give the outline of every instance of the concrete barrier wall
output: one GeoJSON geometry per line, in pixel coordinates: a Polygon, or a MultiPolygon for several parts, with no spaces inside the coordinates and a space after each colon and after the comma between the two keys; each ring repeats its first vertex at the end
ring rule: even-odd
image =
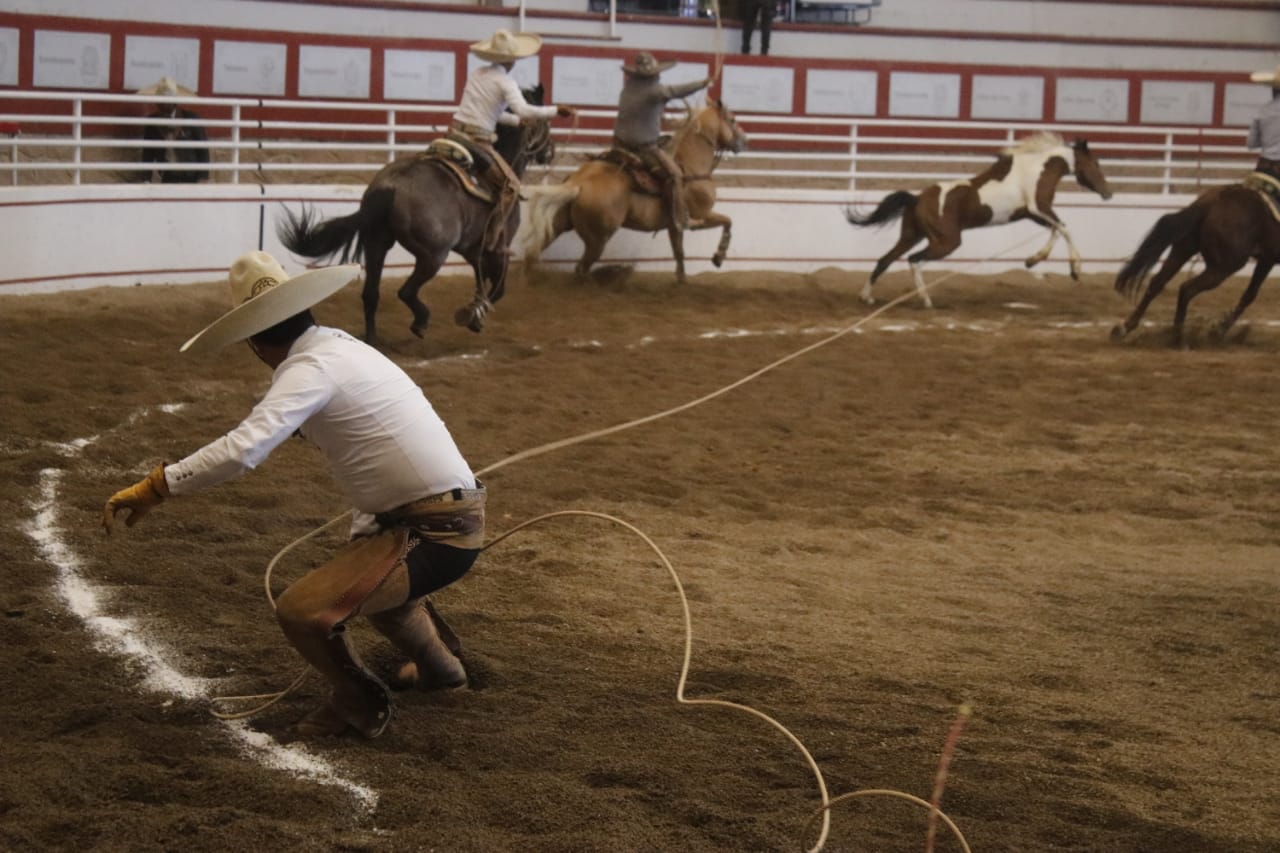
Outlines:
{"type": "MultiPolygon", "coordinates": [[[[199,185],[171,189],[163,185],[11,187],[0,196],[0,230],[10,248],[0,280],[0,295],[112,285],[217,280],[237,255],[259,246],[277,255],[290,271],[303,268],[278,242],[274,233],[284,207],[316,206],[324,216],[346,215],[356,210],[363,186],[253,186],[199,185]]],[[[723,269],[810,271],[826,267],[867,270],[896,241],[897,227],[861,229],[849,225],[842,214],[846,204],[872,205],[882,193],[794,192],[728,188],[721,191],[717,209],[734,219],[732,242],[723,269]]],[[[1070,229],[1088,272],[1112,271],[1131,253],[1159,215],[1189,204],[1191,196],[1126,195],[1108,201],[1083,193],[1060,193],[1055,207],[1070,229]]],[[[1047,240],[1048,231],[1026,222],[965,232],[962,248],[934,268],[991,272],[1016,267],[1047,240]]],[[[644,270],[675,270],[666,236],[621,231],[607,247],[603,263],[631,263],[644,270]]],[[[686,252],[690,274],[713,269],[709,260],[719,240],[719,230],[687,234],[686,252]]],[[[555,242],[542,256],[546,263],[568,267],[580,255],[581,243],[569,233],[555,242]]],[[[399,246],[388,260],[388,276],[404,276],[413,261],[399,246]]],[[[1060,240],[1050,259],[1038,268],[1048,272],[1067,272],[1067,249],[1060,240]]],[[[467,272],[460,258],[452,256],[447,271],[467,272]]]]}

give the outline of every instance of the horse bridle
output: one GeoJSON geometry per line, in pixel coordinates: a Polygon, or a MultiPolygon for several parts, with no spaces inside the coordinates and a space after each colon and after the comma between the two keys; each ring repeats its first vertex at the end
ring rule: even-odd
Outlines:
{"type": "MultiPolygon", "coordinates": [[[[686,175],[685,180],[704,180],[709,179],[722,160],[726,148],[721,146],[718,139],[701,127],[694,125],[693,134],[708,143],[712,150],[713,159],[707,175],[686,175]]],[[[736,118],[731,115],[726,116],[722,105],[717,103],[717,115],[733,130],[737,129],[736,118]]]]}
{"type": "Polygon", "coordinates": [[[545,151],[547,155],[547,162],[554,160],[556,147],[551,132],[550,122],[545,121],[537,121],[531,125],[524,139],[523,153],[527,159],[537,162],[537,155],[545,151]]]}

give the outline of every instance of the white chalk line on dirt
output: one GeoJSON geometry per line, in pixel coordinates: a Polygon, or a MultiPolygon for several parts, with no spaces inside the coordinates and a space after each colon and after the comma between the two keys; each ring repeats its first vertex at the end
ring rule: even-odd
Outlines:
{"type": "MultiPolygon", "coordinates": [[[[1010,322],[1002,320],[963,321],[944,319],[885,322],[853,330],[851,334],[859,336],[871,333],[901,334],[939,331],[984,334],[997,334],[1010,328],[1010,322]]],[[[766,337],[808,337],[832,335],[845,327],[837,325],[807,325],[800,327],[780,327],[769,329],[747,329],[743,328],[711,329],[693,334],[692,339],[710,341],[735,340],[766,337]]],[[[473,353],[455,354],[409,361],[403,365],[408,370],[439,366],[459,362],[481,362],[490,357],[489,350],[473,353]]],[[[1033,327],[1048,331],[1100,329],[1109,332],[1116,322],[1110,319],[1044,321],[1033,327]]],[[[645,334],[634,342],[621,344],[624,349],[635,349],[671,343],[673,339],[645,334]]],[[[610,346],[603,341],[593,339],[564,343],[564,348],[572,350],[607,350],[610,346]]],[[[1029,303],[1007,303],[1001,307],[1026,312],[1041,310],[1042,306],[1029,303]]],[[[1280,319],[1253,319],[1249,323],[1268,328],[1280,327],[1280,319]]],[[[1140,327],[1148,329],[1160,328],[1168,324],[1155,320],[1142,320],[1140,327]]],[[[546,350],[540,344],[528,348],[536,353],[546,350]]]]}
{"type": "MultiPolygon", "coordinates": [[[[28,503],[33,516],[21,527],[34,544],[39,555],[56,570],[55,590],[70,612],[83,622],[100,651],[125,658],[140,666],[144,674],[143,685],[148,690],[190,700],[208,697],[213,680],[185,675],[172,663],[173,652],[153,637],[148,636],[134,620],[105,614],[101,590],[88,579],[83,562],[64,537],[59,516],[59,486],[65,470],[49,467],[41,471],[37,497],[28,503]]],[[[285,745],[239,721],[222,721],[243,752],[267,768],[282,771],[324,785],[337,787],[351,796],[368,812],[378,803],[378,793],[345,777],[332,765],[298,745],[285,745]]],[[[74,457],[100,438],[96,435],[53,445],[63,456],[74,457]]],[[[123,423],[128,426],[152,411],[171,413],[180,409],[181,405],[167,405],[135,411],[123,423]]]]}

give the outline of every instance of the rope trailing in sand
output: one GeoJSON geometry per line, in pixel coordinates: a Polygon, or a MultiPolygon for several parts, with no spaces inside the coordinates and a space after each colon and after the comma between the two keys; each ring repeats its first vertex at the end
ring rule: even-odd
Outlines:
{"type": "MultiPolygon", "coordinates": [[[[647,535],[626,521],[601,513],[582,510],[567,510],[542,515],[511,528],[486,544],[481,550],[487,550],[516,532],[535,523],[556,517],[579,516],[602,518],[620,525],[635,533],[653,549],[673,579],[681,602],[685,623],[685,651],[676,697],[678,703],[716,705],[737,709],[761,718],[779,730],[800,750],[815,775],[823,803],[813,817],[822,816],[822,830],[810,853],[822,851],[829,833],[831,806],[841,801],[868,796],[890,796],[916,803],[930,809],[930,830],[928,842],[932,848],[936,819],[940,818],[957,837],[965,853],[970,850],[958,827],[938,807],[946,771],[962,722],[970,713],[965,705],[948,739],[935,783],[933,804],[905,792],[877,789],[859,790],[830,799],[820,769],[802,742],[773,718],[748,706],[715,699],[687,699],[684,694],[692,647],[692,622],[683,587],[670,561],[647,535]]],[[[642,425],[688,410],[723,395],[789,362],[856,331],[868,322],[919,293],[907,291],[850,324],[820,340],[784,356],[738,380],[684,404],[647,416],[518,452],[475,472],[477,478],[510,464],[642,425]]],[[[218,719],[238,719],[253,716],[280,701],[302,684],[310,670],[308,666],[286,689],[275,693],[214,697],[213,703],[267,700],[252,709],[234,713],[212,710],[218,719]]],[[[264,590],[270,606],[275,609],[270,583],[271,574],[281,559],[294,548],[349,517],[349,510],[286,545],[271,560],[264,573],[264,590]]],[[[1038,237],[1037,233],[987,258],[971,262],[970,266],[999,258],[1038,237]]],[[[924,285],[927,291],[960,272],[953,270],[924,285]]]]}

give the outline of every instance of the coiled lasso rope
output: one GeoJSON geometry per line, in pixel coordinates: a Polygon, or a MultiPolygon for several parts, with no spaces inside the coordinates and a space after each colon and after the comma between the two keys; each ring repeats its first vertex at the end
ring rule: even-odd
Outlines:
{"type": "MultiPolygon", "coordinates": [[[[801,741],[784,726],[764,713],[744,705],[713,699],[688,699],[684,694],[692,648],[692,622],[683,587],[671,563],[649,537],[629,522],[602,513],[578,510],[569,510],[546,514],[521,523],[496,537],[481,548],[486,550],[523,528],[555,517],[582,516],[604,519],[620,525],[634,533],[653,549],[673,579],[681,602],[685,625],[685,652],[676,694],[677,703],[717,705],[743,711],[764,720],[777,729],[801,751],[815,776],[823,803],[808,823],[821,814],[822,830],[810,853],[821,851],[829,834],[831,805],[845,800],[875,795],[896,797],[929,808],[931,816],[941,818],[955,835],[966,853],[970,848],[955,823],[936,806],[941,791],[936,791],[932,804],[906,793],[879,789],[857,791],[830,798],[820,769],[801,741]]],[[[854,322],[818,341],[785,356],[728,385],[681,405],[645,417],[538,446],[509,456],[475,472],[477,479],[512,463],[643,425],[691,409],[731,391],[782,365],[856,331],[868,322],[917,294],[916,290],[908,290],[854,322]]],[[[220,719],[242,719],[256,715],[284,698],[300,686],[310,672],[309,665],[286,689],[275,693],[214,697],[213,703],[256,701],[262,703],[245,711],[229,712],[212,709],[213,715],[220,719]]],[[[276,608],[270,582],[272,571],[285,555],[304,542],[335,526],[350,516],[349,510],[286,545],[270,561],[264,573],[264,591],[270,606],[276,608]]],[[[999,258],[1038,237],[1037,233],[988,258],[972,262],[971,265],[999,258]]],[[[925,289],[931,289],[960,271],[953,270],[926,284],[925,289]]]]}

